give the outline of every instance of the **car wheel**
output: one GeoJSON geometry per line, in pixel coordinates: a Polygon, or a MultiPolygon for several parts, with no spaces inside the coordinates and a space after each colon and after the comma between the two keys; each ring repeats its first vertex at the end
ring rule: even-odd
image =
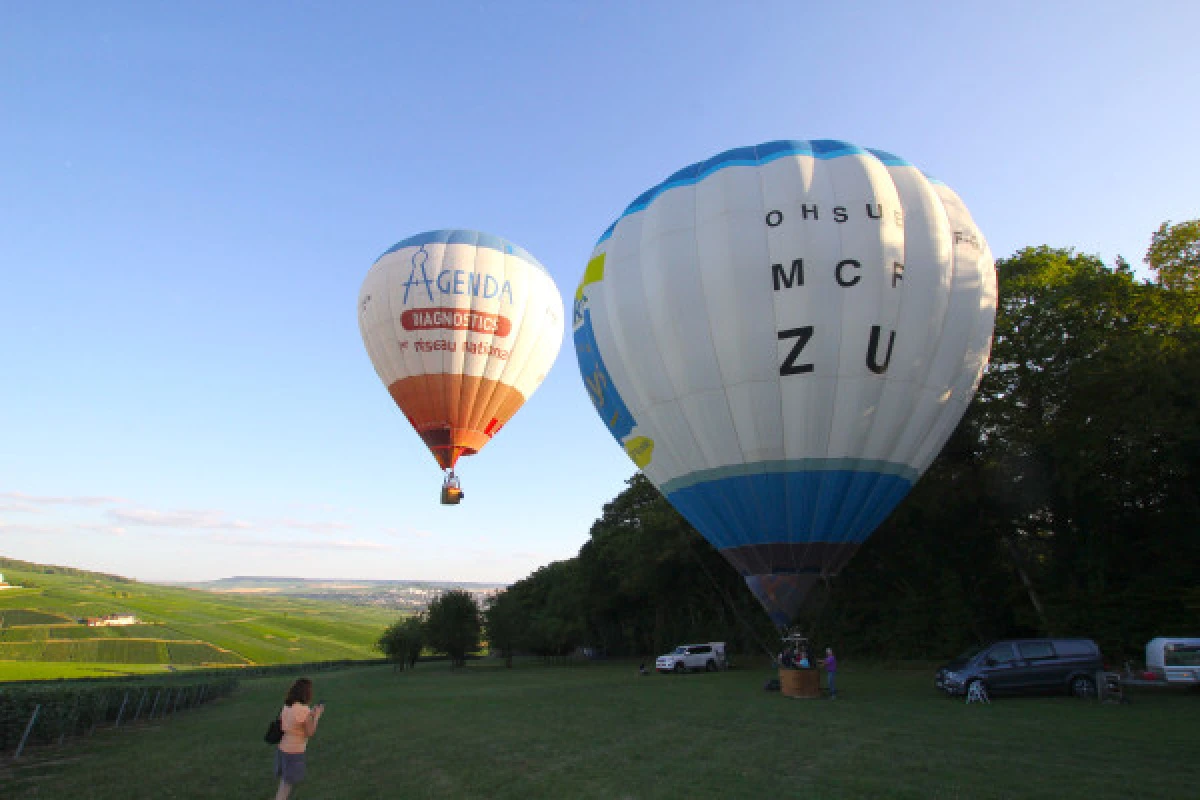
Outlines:
{"type": "Polygon", "coordinates": [[[682,662],[676,662],[674,669],[675,673],[681,674],[685,672],[686,668],[682,662]]]}
{"type": "Polygon", "coordinates": [[[976,678],[967,682],[964,687],[964,697],[970,698],[972,691],[975,686],[980,686],[986,690],[986,686],[984,686],[982,680],[978,678],[976,678]]]}
{"type": "Polygon", "coordinates": [[[1071,694],[1080,698],[1095,698],[1097,693],[1097,688],[1094,680],[1086,676],[1077,676],[1071,680],[1070,688],[1071,694]]]}
{"type": "Polygon", "coordinates": [[[713,672],[717,671],[717,666],[714,660],[711,659],[706,662],[706,666],[705,668],[707,672],[713,672]]]}

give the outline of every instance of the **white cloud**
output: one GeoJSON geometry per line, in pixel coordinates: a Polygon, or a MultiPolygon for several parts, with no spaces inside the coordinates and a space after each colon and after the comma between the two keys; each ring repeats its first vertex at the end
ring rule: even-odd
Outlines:
{"type": "MultiPolygon", "coordinates": [[[[256,523],[241,519],[231,519],[223,511],[214,509],[165,511],[141,506],[119,508],[107,508],[105,515],[110,521],[119,525],[204,530],[259,530],[282,528],[304,531],[315,534],[347,534],[354,528],[350,523],[337,520],[311,520],[290,516],[267,518],[256,523]]],[[[51,506],[66,507],[99,508],[129,504],[129,500],[119,497],[97,496],[57,496],[33,495],[16,491],[0,492],[0,512],[25,513],[43,513],[51,506]]],[[[332,506],[325,504],[320,506],[308,506],[326,512],[334,510],[332,506]]]]}
{"type": "Polygon", "coordinates": [[[319,503],[297,502],[289,504],[289,508],[302,512],[307,512],[316,511],[324,513],[332,513],[338,511],[339,508],[329,503],[319,503]]]}
{"type": "MultiPolygon", "coordinates": [[[[135,504],[122,498],[94,496],[39,496],[18,492],[2,492],[0,496],[0,512],[47,515],[39,518],[61,524],[27,524],[0,520],[0,534],[40,536],[72,535],[80,541],[102,537],[124,537],[143,529],[169,530],[179,535],[198,537],[216,546],[259,548],[269,551],[305,551],[314,553],[313,558],[320,560],[320,552],[350,551],[369,552],[394,551],[396,545],[354,536],[356,525],[337,519],[310,519],[308,515],[319,516],[336,511],[332,506],[310,506],[306,509],[291,506],[294,515],[259,517],[251,521],[235,518],[220,509],[186,509],[164,510],[135,504]],[[54,516],[70,513],[70,509],[94,509],[91,519],[58,521],[54,516]]],[[[428,531],[395,531],[403,537],[425,538],[431,535],[428,531]]]]}
{"type": "Polygon", "coordinates": [[[405,538],[429,538],[433,536],[432,532],[426,530],[409,528],[403,529],[391,527],[382,528],[383,533],[390,536],[395,536],[405,538]]]}
{"type": "MultiPolygon", "coordinates": [[[[350,530],[352,526],[348,523],[337,521],[304,521],[291,518],[283,518],[273,523],[273,525],[307,531],[314,533],[335,533],[350,530]]],[[[270,526],[272,523],[265,523],[264,526],[270,526]]]]}
{"type": "Polygon", "coordinates": [[[34,525],[22,523],[15,523],[0,521],[0,533],[7,534],[42,535],[58,535],[66,533],[68,529],[66,527],[58,525],[34,525]]]}
{"type": "Polygon", "coordinates": [[[209,536],[209,540],[215,543],[241,547],[265,547],[275,549],[314,550],[358,550],[382,551],[394,549],[391,545],[360,539],[302,541],[270,538],[261,536],[250,536],[216,533],[209,536]]]}
{"type": "Polygon", "coordinates": [[[366,540],[358,539],[356,540],[338,540],[330,542],[291,542],[284,546],[308,549],[362,550],[373,550],[378,551],[395,549],[390,545],[366,540]]]}
{"type": "Polygon", "coordinates": [[[31,495],[23,492],[11,491],[9,492],[0,492],[0,498],[14,500],[29,504],[44,505],[60,505],[92,507],[123,504],[129,502],[126,498],[103,496],[51,496],[31,495]]]}
{"type": "Polygon", "coordinates": [[[166,512],[143,508],[133,509],[113,509],[106,512],[109,517],[120,523],[131,525],[199,529],[225,529],[250,530],[257,527],[247,521],[227,519],[223,512],[214,510],[188,511],[172,511],[166,512]]]}
{"type": "Polygon", "coordinates": [[[206,536],[207,540],[213,543],[231,546],[248,547],[275,546],[279,543],[274,541],[260,537],[241,535],[233,535],[221,533],[216,533],[206,536]]]}
{"type": "Polygon", "coordinates": [[[10,503],[0,503],[0,512],[35,513],[43,513],[43,509],[39,508],[32,504],[25,502],[12,502],[10,503]]]}
{"type": "Polygon", "coordinates": [[[120,526],[100,524],[82,524],[77,526],[77,529],[86,531],[108,535],[119,536],[123,536],[128,533],[127,529],[120,526]]]}
{"type": "Polygon", "coordinates": [[[127,509],[110,509],[107,513],[108,517],[119,523],[131,525],[204,530],[267,530],[281,528],[299,530],[315,534],[344,534],[352,530],[353,526],[346,522],[334,520],[305,520],[292,517],[268,518],[254,522],[228,518],[224,512],[219,510],[189,510],[163,511],[147,508],[131,508],[127,509]]]}

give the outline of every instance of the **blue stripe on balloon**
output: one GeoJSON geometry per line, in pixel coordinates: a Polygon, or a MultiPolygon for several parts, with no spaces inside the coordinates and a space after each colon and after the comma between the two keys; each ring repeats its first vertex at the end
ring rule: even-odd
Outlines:
{"type": "Polygon", "coordinates": [[[597,412],[614,437],[620,443],[631,434],[636,422],[617,390],[609,374],[595,339],[590,309],[584,309],[581,325],[574,331],[574,343],[580,372],[597,412]]]}
{"type": "Polygon", "coordinates": [[[867,148],[868,152],[875,156],[886,166],[915,167],[912,163],[905,159],[883,150],[872,148],[867,148]]]}
{"type": "Polygon", "coordinates": [[[875,459],[845,458],[800,458],[757,461],[695,471],[665,481],[660,488],[666,494],[697,484],[735,476],[767,474],[782,474],[798,472],[843,472],[874,473],[896,475],[915,483],[919,476],[918,470],[906,464],[875,459]]]}
{"type": "Polygon", "coordinates": [[[408,247],[417,247],[432,243],[445,244],[463,244],[490,249],[520,258],[548,275],[546,268],[525,249],[501,237],[486,233],[467,229],[445,229],[420,233],[402,240],[384,252],[380,258],[398,250],[408,247]]]}
{"type": "Polygon", "coordinates": [[[668,500],[718,550],[746,545],[778,543],[862,543],[907,494],[915,481],[896,471],[888,472],[836,469],[799,469],[734,475],[698,482],[665,492],[668,500]]]}
{"type": "Polygon", "coordinates": [[[871,155],[870,151],[853,144],[838,140],[778,140],[754,146],[731,149],[702,162],[695,163],[676,172],[659,184],[644,192],[630,204],[616,221],[598,238],[597,245],[609,238],[620,219],[645,209],[661,194],[671,189],[695,184],[722,169],[737,166],[761,166],[783,157],[804,156],[825,160],[852,155],[871,155]]]}

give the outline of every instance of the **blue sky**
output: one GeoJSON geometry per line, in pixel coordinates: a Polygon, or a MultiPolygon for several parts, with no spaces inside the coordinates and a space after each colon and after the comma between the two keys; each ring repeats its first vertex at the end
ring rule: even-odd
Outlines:
{"type": "Polygon", "coordinates": [[[592,523],[634,470],[591,410],[568,339],[545,384],[500,436],[461,469],[468,499],[456,509],[437,505],[440,471],[379,384],[363,349],[354,310],[358,287],[374,259],[398,239],[435,227],[473,227],[517,241],[548,267],[564,294],[572,293],[596,238],[632,198],[678,168],[731,147],[782,138],[837,138],[901,154],[959,191],[999,257],[1029,243],[1066,246],[1138,263],[1158,223],[1200,217],[1200,111],[1195,102],[1200,6],[1191,3],[803,3],[438,3],[407,10],[401,3],[9,3],[0,13],[0,554],[163,581],[239,575],[510,581],[578,551],[592,523]]]}

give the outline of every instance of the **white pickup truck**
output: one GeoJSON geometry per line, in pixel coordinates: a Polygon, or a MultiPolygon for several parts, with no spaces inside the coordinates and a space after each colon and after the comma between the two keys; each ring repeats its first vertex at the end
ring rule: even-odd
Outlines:
{"type": "Polygon", "coordinates": [[[678,646],[671,653],[659,656],[655,664],[656,671],[663,673],[673,672],[678,673],[697,670],[714,671],[727,668],[725,642],[710,642],[705,644],[691,644],[678,646]]]}

